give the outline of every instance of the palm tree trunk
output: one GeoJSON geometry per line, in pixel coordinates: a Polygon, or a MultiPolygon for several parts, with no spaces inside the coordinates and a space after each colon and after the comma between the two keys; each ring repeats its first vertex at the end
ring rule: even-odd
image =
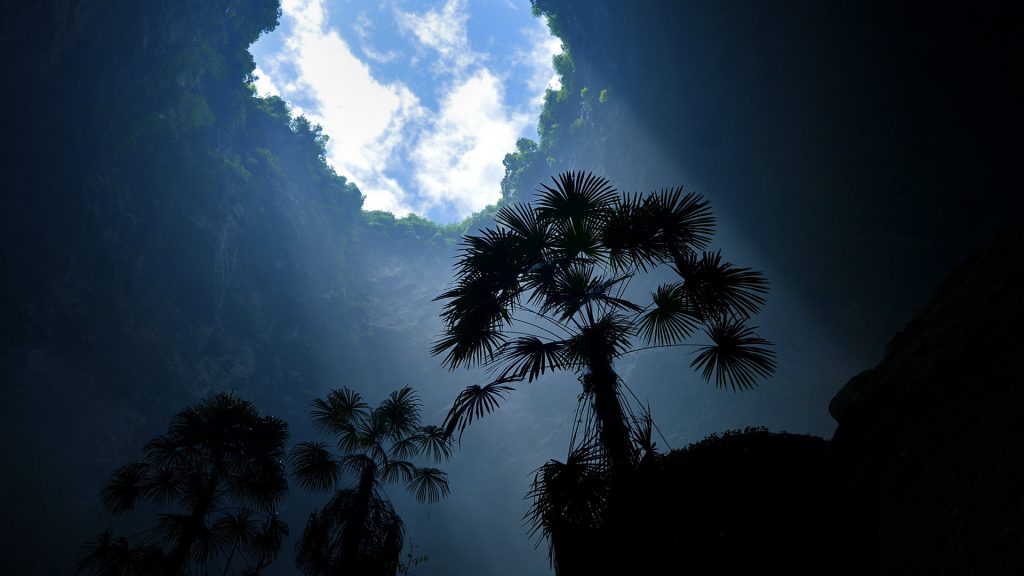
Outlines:
{"type": "Polygon", "coordinates": [[[630,430],[618,394],[618,378],[608,359],[592,359],[589,375],[593,409],[597,420],[598,438],[609,459],[610,467],[613,473],[628,469],[634,464],[635,456],[630,436],[630,430]]]}
{"type": "Polygon", "coordinates": [[[205,518],[211,509],[217,486],[218,478],[214,473],[207,481],[197,499],[190,515],[188,523],[177,540],[176,544],[166,558],[167,575],[176,576],[186,573],[189,554],[197,536],[196,526],[205,522],[205,518]]]}
{"type": "Polygon", "coordinates": [[[367,462],[360,475],[356,498],[357,504],[355,512],[344,527],[341,542],[342,560],[336,568],[340,568],[338,574],[349,574],[358,573],[362,563],[362,545],[365,538],[366,527],[373,491],[376,474],[376,465],[367,462]]]}

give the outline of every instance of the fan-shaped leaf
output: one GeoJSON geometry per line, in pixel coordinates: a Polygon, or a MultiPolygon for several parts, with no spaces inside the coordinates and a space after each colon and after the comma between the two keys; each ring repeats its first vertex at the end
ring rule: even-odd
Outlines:
{"type": "Polygon", "coordinates": [[[443,459],[447,459],[451,457],[452,449],[452,441],[450,436],[440,427],[430,425],[424,427],[419,435],[415,437],[418,444],[420,453],[425,455],[434,461],[439,462],[443,459]]]}
{"type": "Polygon", "coordinates": [[[180,477],[173,469],[163,468],[151,470],[143,482],[146,498],[158,504],[163,505],[169,504],[178,498],[181,494],[180,487],[180,477]]]}
{"type": "Polygon", "coordinates": [[[564,341],[554,341],[546,342],[535,336],[526,336],[517,338],[503,344],[496,355],[497,360],[504,363],[505,367],[499,376],[499,380],[521,380],[526,377],[530,383],[546,372],[559,369],[562,364],[561,355],[566,345],[564,341]]]}
{"type": "Polygon", "coordinates": [[[385,424],[387,435],[392,438],[399,439],[412,435],[419,430],[420,408],[421,404],[412,387],[406,386],[391,393],[388,398],[383,401],[375,411],[375,416],[379,416],[385,424]]]}
{"type": "Polygon", "coordinates": [[[715,220],[710,208],[710,203],[702,195],[694,193],[683,194],[682,186],[672,189],[664,189],[648,197],[643,210],[644,218],[649,220],[649,225],[657,230],[657,247],[665,260],[670,259],[676,255],[689,253],[706,248],[714,232],[715,220]]]}
{"type": "Polygon", "coordinates": [[[330,574],[333,561],[333,552],[336,548],[333,544],[331,536],[332,525],[326,512],[314,512],[310,516],[304,529],[295,547],[295,559],[296,565],[304,574],[313,575],[330,574]]]}
{"type": "Polygon", "coordinates": [[[226,513],[218,518],[211,526],[211,530],[218,533],[219,537],[231,545],[244,547],[251,544],[259,527],[259,522],[248,508],[242,508],[232,513],[226,513]]]}
{"type": "Polygon", "coordinates": [[[559,175],[557,179],[553,178],[554,188],[543,184],[536,202],[537,212],[542,221],[555,223],[572,221],[580,223],[588,221],[600,221],[611,206],[616,194],[615,190],[606,179],[582,172],[567,172],[559,175]]]}
{"type": "Polygon", "coordinates": [[[638,328],[640,333],[647,342],[657,345],[669,345],[681,342],[690,336],[698,325],[700,316],[692,307],[685,291],[680,284],[662,284],[652,295],[652,307],[639,317],[638,328]]]}
{"type": "Polygon", "coordinates": [[[133,509],[139,500],[144,498],[146,494],[146,476],[150,468],[148,464],[142,463],[137,463],[124,466],[115,471],[108,483],[101,492],[101,501],[112,514],[117,515],[133,509]]]}
{"type": "Polygon", "coordinates": [[[727,385],[735,389],[747,389],[755,387],[758,379],[770,377],[774,373],[775,367],[774,353],[768,347],[771,343],[757,336],[752,328],[747,327],[739,320],[719,320],[705,330],[714,344],[698,349],[699,355],[692,361],[691,366],[702,370],[702,377],[709,382],[714,376],[716,386],[721,388],[727,385]]]}
{"type": "Polygon", "coordinates": [[[407,482],[412,478],[416,468],[412,463],[406,460],[391,460],[384,465],[381,470],[381,478],[386,483],[407,482]]]}
{"type": "Polygon", "coordinates": [[[354,425],[368,416],[368,406],[362,399],[361,394],[346,387],[329,392],[326,399],[317,398],[313,402],[313,408],[311,415],[314,429],[323,433],[339,435],[343,433],[354,425]]]}
{"type": "Polygon", "coordinates": [[[407,489],[412,492],[418,501],[431,503],[436,502],[445,497],[449,494],[448,478],[446,473],[440,469],[432,468],[416,468],[407,484],[407,489]]]}
{"type": "Polygon", "coordinates": [[[519,260],[516,264],[534,263],[542,261],[551,247],[550,225],[541,221],[536,213],[529,205],[521,204],[506,204],[499,209],[495,217],[496,223],[509,229],[515,242],[519,260]]]}
{"type": "Polygon", "coordinates": [[[275,560],[289,533],[288,525],[276,515],[265,521],[262,527],[255,534],[251,545],[248,550],[258,571],[275,560]]]}
{"type": "Polygon", "coordinates": [[[445,420],[444,426],[446,435],[451,436],[458,428],[460,438],[466,427],[476,418],[481,417],[497,408],[499,399],[503,399],[506,393],[512,391],[512,387],[506,385],[500,381],[496,381],[482,387],[478,385],[472,385],[461,392],[456,399],[445,420]]]}
{"type": "Polygon", "coordinates": [[[528,496],[533,498],[533,503],[527,515],[531,537],[539,533],[549,539],[553,564],[558,564],[558,550],[571,548],[570,541],[584,542],[600,529],[604,517],[610,485],[610,478],[597,445],[586,445],[572,452],[565,463],[553,460],[538,469],[528,496]]]}
{"type": "Polygon", "coordinates": [[[374,459],[364,454],[348,454],[340,457],[339,462],[341,469],[352,474],[358,478],[372,478],[376,476],[378,466],[374,459]]]}
{"type": "Polygon", "coordinates": [[[633,330],[630,320],[621,315],[609,312],[591,324],[585,325],[569,340],[565,350],[564,358],[567,365],[579,369],[585,369],[593,365],[596,361],[609,362],[629,349],[633,330]]]}
{"type": "Polygon", "coordinates": [[[658,239],[658,230],[653,220],[649,217],[646,202],[639,194],[629,194],[615,199],[601,227],[601,241],[607,254],[607,262],[611,269],[617,272],[636,270],[646,271],[648,266],[659,260],[661,251],[658,239]]]}
{"type": "Polygon", "coordinates": [[[302,442],[295,446],[289,456],[295,477],[304,488],[316,491],[324,491],[332,489],[337,484],[340,474],[339,463],[335,457],[328,451],[326,443],[312,442],[302,442]]]}
{"type": "Polygon", "coordinates": [[[747,318],[757,313],[765,301],[763,296],[768,290],[768,284],[762,273],[746,268],[739,268],[722,261],[720,252],[705,252],[699,260],[691,254],[675,258],[673,269],[685,280],[682,289],[693,308],[701,313],[706,318],[712,319],[724,314],[741,316],[747,318]]]}

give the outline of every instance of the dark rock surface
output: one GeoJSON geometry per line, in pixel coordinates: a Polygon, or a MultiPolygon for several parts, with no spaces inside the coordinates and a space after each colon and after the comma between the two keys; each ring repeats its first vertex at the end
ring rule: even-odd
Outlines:
{"type": "Polygon", "coordinates": [[[641,466],[635,485],[626,487],[627,498],[612,503],[611,530],[616,549],[630,551],[627,557],[619,557],[620,573],[651,574],[746,574],[765,573],[800,574],[845,573],[832,562],[844,540],[836,537],[836,528],[842,525],[833,504],[831,459],[827,440],[811,436],[769,432],[763,429],[750,429],[711,437],[641,466]]]}
{"type": "Polygon", "coordinates": [[[1024,343],[1019,332],[1024,320],[1024,302],[1021,297],[1024,280],[1024,226],[1016,226],[1001,236],[991,248],[952,271],[931,300],[888,345],[881,364],[852,378],[833,400],[829,409],[839,425],[831,443],[841,471],[843,493],[857,503],[858,515],[852,519],[863,537],[861,554],[876,559],[879,574],[1019,574],[1024,572],[1024,405],[1024,343]]]}
{"type": "Polygon", "coordinates": [[[1024,226],[1014,226],[989,248],[952,271],[931,299],[887,346],[881,363],[851,379],[832,401],[830,411],[839,424],[833,440],[754,429],[717,436],[644,463],[635,478],[613,497],[608,533],[612,560],[625,573],[743,574],[770,571],[791,574],[1024,574],[1024,369],[1024,344],[1019,331],[1024,322],[1024,226]]]}

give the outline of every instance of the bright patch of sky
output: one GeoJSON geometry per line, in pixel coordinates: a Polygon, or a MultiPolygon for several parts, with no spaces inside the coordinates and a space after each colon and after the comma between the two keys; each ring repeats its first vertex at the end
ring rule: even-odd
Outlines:
{"type": "Polygon", "coordinates": [[[558,87],[551,60],[561,49],[559,41],[550,35],[544,21],[532,16],[528,0],[440,0],[436,1],[370,0],[283,0],[281,25],[250,48],[257,62],[257,89],[260,95],[279,95],[328,134],[328,161],[340,174],[355,182],[365,196],[364,208],[404,215],[413,212],[442,223],[457,221],[499,200],[504,154],[513,151],[519,137],[536,138],[536,126],[545,89],[558,87]]]}

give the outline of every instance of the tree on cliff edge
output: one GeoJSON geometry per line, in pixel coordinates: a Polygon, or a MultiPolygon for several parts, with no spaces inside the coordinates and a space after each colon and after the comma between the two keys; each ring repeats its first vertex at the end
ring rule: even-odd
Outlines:
{"type": "Polygon", "coordinates": [[[541,469],[535,487],[534,523],[550,537],[549,527],[567,515],[599,515],[601,494],[592,494],[591,501],[558,506],[545,486],[557,477],[561,485],[588,485],[583,475],[570,482],[563,473],[614,475],[632,468],[649,445],[649,418],[626,399],[623,382],[615,371],[615,360],[638,349],[683,345],[698,346],[692,366],[721,388],[748,389],[775,371],[774,353],[746,322],[762,307],[768,284],[761,273],[724,262],[719,252],[707,251],[715,223],[706,198],[674,188],[646,194],[620,194],[603,178],[578,172],[561,174],[551,186],[543,185],[532,205],[506,205],[497,212],[495,227],[465,237],[455,268],[455,284],[437,298],[445,301],[442,314],[445,330],[432,349],[449,369],[474,365],[483,366],[495,377],[488,384],[471,386],[459,394],[446,419],[447,434],[462,433],[472,420],[495,409],[514,383],[535,380],[548,371],[567,370],[577,373],[582,389],[569,460],[564,469],[541,469]],[[648,300],[630,299],[630,280],[660,266],[670,266],[678,278],[655,288],[648,300]],[[685,344],[700,331],[707,338],[704,344],[685,344]]]}

